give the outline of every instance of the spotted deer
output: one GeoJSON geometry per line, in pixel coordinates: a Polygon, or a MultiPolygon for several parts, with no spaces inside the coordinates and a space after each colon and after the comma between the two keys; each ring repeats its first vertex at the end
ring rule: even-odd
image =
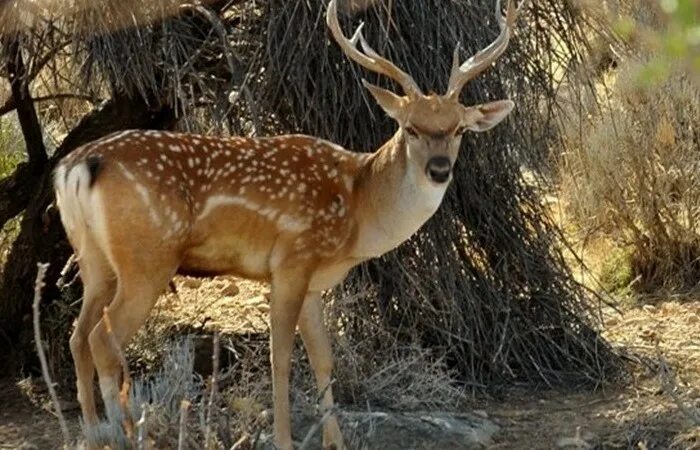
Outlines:
{"type": "MultiPolygon", "coordinates": [[[[223,138],[171,132],[133,130],[116,133],[81,147],[62,160],[55,171],[55,192],[61,219],[78,261],[84,288],[83,304],[70,343],[76,369],[78,397],[87,426],[98,423],[93,391],[95,369],[108,416],[119,417],[120,362],[110,338],[124,346],[145,321],[157,298],[175,274],[230,274],[271,283],[271,354],[274,414],[273,436],[278,448],[291,450],[289,378],[294,337],[297,325],[312,364],[324,411],[333,408],[331,346],[322,319],[321,293],[341,282],[352,267],[390,251],[413,235],[438,209],[450,181],[464,131],[486,132],[505,118],[515,105],[509,99],[468,107],[458,102],[463,85],[491,65],[506,48],[521,7],[508,2],[504,16],[499,3],[496,10],[501,32],[491,44],[460,65],[456,49],[447,93],[424,95],[411,76],[373,51],[358,28],[350,40],[344,35],[338,21],[336,0],[331,0],[327,10],[327,25],[345,55],[365,68],[395,80],[403,90],[403,96],[362,81],[384,111],[399,124],[396,133],[373,154],[358,154],[319,138],[301,135],[254,138],[223,138]],[[105,306],[114,334],[109,336],[102,315],[105,306]]],[[[337,419],[332,413],[323,428],[323,447],[345,448],[337,419]]]]}

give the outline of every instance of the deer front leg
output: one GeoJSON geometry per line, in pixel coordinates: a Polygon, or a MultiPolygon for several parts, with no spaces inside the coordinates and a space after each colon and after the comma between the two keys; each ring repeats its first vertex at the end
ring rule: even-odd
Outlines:
{"type": "MultiPolygon", "coordinates": [[[[320,292],[310,292],[305,298],[298,324],[309,359],[315,375],[318,391],[321,396],[320,406],[322,414],[333,408],[334,403],[332,389],[330,384],[333,367],[333,359],[330,341],[323,320],[323,309],[320,292]]],[[[345,449],[343,438],[336,416],[332,414],[323,425],[323,447],[327,449],[334,448],[338,450],[345,449]]]]}
{"type": "Polygon", "coordinates": [[[308,283],[308,276],[307,271],[297,270],[281,270],[274,273],[272,279],[270,319],[271,323],[271,353],[274,421],[273,426],[274,441],[277,448],[283,450],[293,450],[291,431],[289,392],[289,381],[292,352],[297,322],[307,289],[308,283]]]}

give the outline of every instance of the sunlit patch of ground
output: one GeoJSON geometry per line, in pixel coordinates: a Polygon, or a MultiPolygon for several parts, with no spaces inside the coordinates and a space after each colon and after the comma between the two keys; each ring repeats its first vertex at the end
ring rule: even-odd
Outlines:
{"type": "Polygon", "coordinates": [[[481,407],[503,427],[495,448],[650,448],[676,448],[681,449],[700,448],[700,429],[663,388],[658,366],[655,360],[659,354],[666,360],[670,369],[675,375],[672,388],[683,407],[700,411],[700,299],[693,301],[660,303],[657,307],[643,306],[627,308],[622,313],[605,312],[605,335],[613,345],[626,348],[635,354],[634,359],[639,360],[649,357],[649,362],[633,365],[633,382],[628,387],[612,389],[608,388],[594,394],[572,394],[552,392],[537,393],[512,391],[505,401],[484,403],[481,407]]]}

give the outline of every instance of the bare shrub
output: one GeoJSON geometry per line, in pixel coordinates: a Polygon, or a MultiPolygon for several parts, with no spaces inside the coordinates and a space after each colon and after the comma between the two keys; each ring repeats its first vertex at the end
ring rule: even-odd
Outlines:
{"type": "MultiPolygon", "coordinates": [[[[147,419],[140,427],[146,426],[149,444],[149,448],[177,448],[178,438],[180,430],[180,414],[181,402],[185,400],[194,402],[202,397],[203,383],[193,370],[194,357],[192,340],[188,336],[177,341],[170,342],[167,347],[163,349],[166,353],[162,366],[149,377],[135,377],[128,396],[131,417],[142,417],[145,409],[147,419]]],[[[86,428],[86,438],[91,445],[126,447],[129,440],[125,435],[122,422],[104,421],[97,427],[86,428]]],[[[187,424],[187,448],[194,448],[196,440],[200,434],[195,420],[187,424]]],[[[197,410],[205,406],[202,402],[196,402],[197,410]]]]}
{"type": "Polygon", "coordinates": [[[334,353],[336,362],[334,391],[340,403],[362,405],[401,410],[437,409],[452,410],[459,405],[464,396],[457,383],[459,376],[456,370],[449,368],[442,351],[423,348],[417,339],[412,342],[394,334],[372,315],[365,316],[362,305],[371,303],[372,291],[360,290],[357,294],[340,296],[332,300],[326,312],[331,332],[335,337],[334,353]]]}
{"type": "Polygon", "coordinates": [[[578,222],[589,227],[599,227],[624,246],[630,248],[630,265],[636,288],[647,292],[661,288],[689,289],[697,286],[700,275],[700,163],[698,156],[700,133],[695,125],[700,121],[700,88],[683,74],[674,75],[661,84],[643,85],[632,79],[637,67],[631,64],[619,71],[599,114],[591,117],[580,129],[570,130],[567,142],[567,150],[563,156],[563,187],[569,210],[578,222]]]}

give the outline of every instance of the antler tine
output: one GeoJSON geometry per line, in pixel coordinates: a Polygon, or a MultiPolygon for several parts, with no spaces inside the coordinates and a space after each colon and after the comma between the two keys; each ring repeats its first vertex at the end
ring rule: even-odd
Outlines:
{"type": "Polygon", "coordinates": [[[360,24],[351,39],[347,39],[341,30],[337,15],[337,0],[331,0],[328,6],[326,20],[328,26],[334,38],[341,48],[343,52],[347,57],[369,70],[386,76],[398,82],[404,91],[404,93],[410,97],[414,97],[421,94],[421,90],[411,76],[386,59],[377,54],[369,45],[362,34],[361,30],[364,24],[360,24]],[[360,42],[363,52],[359,51],[356,46],[358,41],[360,42]]]}
{"type": "Polygon", "coordinates": [[[501,0],[497,0],[496,5],[496,15],[499,25],[501,31],[498,37],[489,45],[472,56],[460,66],[458,60],[458,55],[459,43],[453,56],[453,63],[446,96],[452,98],[457,98],[466,83],[488,68],[506,49],[516,21],[519,15],[529,0],[524,0],[516,8],[512,0],[508,0],[507,5],[506,15],[503,17],[501,6],[501,0]]]}
{"type": "Polygon", "coordinates": [[[459,58],[459,51],[461,46],[461,42],[457,42],[453,54],[451,70],[450,79],[449,85],[452,86],[452,81],[456,76],[459,71],[459,65],[460,67],[459,58]]]}

